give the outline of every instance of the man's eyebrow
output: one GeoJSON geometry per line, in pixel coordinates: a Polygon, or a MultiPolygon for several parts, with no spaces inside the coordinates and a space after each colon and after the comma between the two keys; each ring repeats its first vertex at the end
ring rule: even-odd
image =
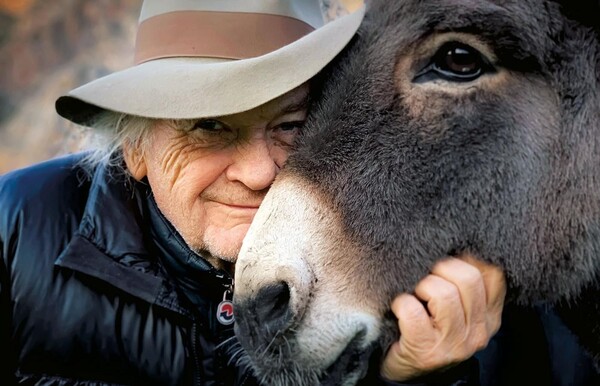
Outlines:
{"type": "Polygon", "coordinates": [[[303,110],[307,110],[309,106],[310,103],[309,98],[303,98],[302,100],[298,102],[292,103],[284,108],[282,109],[281,113],[284,114],[291,113],[303,110]]]}

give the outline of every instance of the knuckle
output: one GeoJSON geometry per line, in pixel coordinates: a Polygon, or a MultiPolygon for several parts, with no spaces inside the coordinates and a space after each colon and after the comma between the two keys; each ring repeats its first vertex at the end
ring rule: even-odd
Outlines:
{"type": "Polygon", "coordinates": [[[489,342],[490,336],[485,325],[481,325],[476,327],[473,331],[471,335],[471,339],[470,340],[472,349],[476,352],[483,349],[487,346],[489,342]]]}
{"type": "Polygon", "coordinates": [[[473,353],[480,351],[486,348],[489,342],[490,341],[486,338],[482,338],[480,337],[475,340],[473,347],[474,350],[473,353]]]}
{"type": "Polygon", "coordinates": [[[418,308],[425,308],[419,304],[411,304],[410,307],[404,307],[398,317],[399,320],[402,320],[407,323],[418,323],[422,321],[422,311],[418,308]]]}
{"type": "Polygon", "coordinates": [[[448,283],[441,286],[440,287],[436,295],[438,296],[440,300],[447,302],[451,302],[455,301],[460,300],[460,295],[459,291],[457,287],[451,283],[448,283]]]}
{"type": "Polygon", "coordinates": [[[439,365],[445,365],[445,366],[465,361],[466,360],[472,356],[474,354],[469,350],[464,347],[466,346],[460,346],[455,350],[450,353],[449,354],[446,359],[444,363],[439,365]]]}
{"type": "Polygon", "coordinates": [[[470,268],[472,269],[466,270],[465,269],[464,278],[465,284],[476,287],[482,287],[484,283],[483,281],[483,277],[480,271],[474,267],[470,268]]]}
{"type": "Polygon", "coordinates": [[[504,270],[497,266],[491,266],[488,270],[488,274],[496,281],[501,282],[505,282],[506,280],[504,270]]]}
{"type": "Polygon", "coordinates": [[[422,359],[421,364],[421,369],[427,372],[429,372],[437,369],[450,363],[448,359],[443,359],[436,355],[431,355],[422,359]]]}
{"type": "Polygon", "coordinates": [[[438,267],[436,272],[460,288],[470,290],[473,288],[481,289],[485,288],[483,276],[480,270],[476,267],[463,261],[454,259],[444,262],[445,264],[438,267]]]}
{"type": "Polygon", "coordinates": [[[490,336],[494,336],[499,330],[501,326],[501,319],[500,315],[499,315],[489,318],[488,319],[487,325],[487,329],[489,332],[490,336]]]}
{"type": "Polygon", "coordinates": [[[474,267],[470,267],[462,272],[457,280],[459,280],[461,287],[465,288],[470,291],[477,291],[485,293],[485,284],[481,272],[474,267]]]}

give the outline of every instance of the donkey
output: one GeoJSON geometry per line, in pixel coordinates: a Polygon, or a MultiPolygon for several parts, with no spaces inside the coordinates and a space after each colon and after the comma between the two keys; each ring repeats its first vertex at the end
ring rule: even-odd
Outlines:
{"type": "Polygon", "coordinates": [[[412,289],[440,258],[466,251],[504,268],[509,288],[507,301],[524,305],[544,303],[553,305],[599,364],[600,360],[600,27],[600,2],[593,0],[566,1],[554,0],[374,0],[367,3],[366,19],[350,45],[323,74],[324,86],[296,148],[265,199],[246,238],[236,266],[236,333],[258,376],[267,383],[287,385],[351,385],[364,375],[370,354],[384,351],[397,336],[396,322],[387,310],[394,295],[412,289]]]}

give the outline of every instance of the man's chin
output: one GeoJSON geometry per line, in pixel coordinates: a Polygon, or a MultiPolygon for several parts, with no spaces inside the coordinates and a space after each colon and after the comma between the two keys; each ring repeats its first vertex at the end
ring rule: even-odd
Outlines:
{"type": "Polygon", "coordinates": [[[227,238],[223,239],[205,239],[204,244],[202,249],[209,254],[214,258],[225,261],[229,263],[235,264],[237,260],[238,255],[242,246],[242,240],[235,238],[227,238]]]}
{"type": "Polygon", "coordinates": [[[220,269],[228,271],[232,271],[237,259],[237,253],[232,254],[232,252],[227,250],[217,248],[213,248],[206,246],[201,248],[197,247],[192,247],[191,249],[214,267],[220,269]]]}
{"type": "Polygon", "coordinates": [[[209,248],[209,252],[213,257],[228,263],[234,264],[236,263],[239,252],[239,247],[236,251],[222,250],[216,249],[218,250],[210,249],[209,248]]]}
{"type": "Polygon", "coordinates": [[[219,266],[217,259],[230,264],[235,264],[243,242],[250,224],[241,224],[229,229],[207,229],[201,242],[195,244],[190,246],[194,251],[207,259],[212,265],[219,266]]]}

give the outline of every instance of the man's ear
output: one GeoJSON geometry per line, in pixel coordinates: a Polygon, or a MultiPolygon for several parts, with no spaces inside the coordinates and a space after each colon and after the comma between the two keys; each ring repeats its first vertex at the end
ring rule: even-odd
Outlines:
{"type": "Polygon", "coordinates": [[[130,142],[126,142],[123,146],[123,156],[128,170],[132,177],[139,181],[147,175],[147,169],[145,160],[143,154],[143,152],[140,148],[139,144],[133,144],[130,142]]]}

